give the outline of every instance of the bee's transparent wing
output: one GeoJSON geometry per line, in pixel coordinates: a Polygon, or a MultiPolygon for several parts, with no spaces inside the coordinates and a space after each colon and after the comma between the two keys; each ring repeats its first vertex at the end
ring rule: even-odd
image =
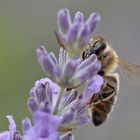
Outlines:
{"type": "Polygon", "coordinates": [[[120,72],[126,81],[131,84],[136,85],[140,85],[140,66],[133,64],[130,63],[120,58],[117,58],[118,63],[120,70],[120,72]]]}

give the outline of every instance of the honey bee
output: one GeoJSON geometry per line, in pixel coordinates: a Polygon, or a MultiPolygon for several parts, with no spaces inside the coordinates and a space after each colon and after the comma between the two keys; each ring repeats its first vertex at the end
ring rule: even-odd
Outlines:
{"type": "Polygon", "coordinates": [[[92,97],[88,105],[89,105],[89,110],[92,121],[95,126],[98,126],[104,122],[109,116],[117,99],[117,95],[119,90],[119,74],[117,73],[115,73],[116,68],[120,68],[123,76],[126,77],[130,76],[136,79],[140,77],[140,66],[135,65],[127,62],[122,59],[120,59],[115,51],[112,47],[110,47],[108,43],[103,37],[99,36],[94,36],[96,37],[91,38],[89,43],[88,45],[82,53],[82,59],[84,60],[91,56],[89,55],[95,54],[98,56],[97,57],[101,64],[101,68],[98,73],[98,74],[103,76],[104,80],[104,83],[102,87],[100,92],[95,96],[92,97]]]}
{"type": "MultiPolygon", "coordinates": [[[[122,75],[127,81],[128,82],[134,84],[140,84],[140,66],[133,64],[129,63],[123,59],[119,58],[116,52],[108,43],[103,37],[99,36],[95,36],[95,37],[90,38],[89,44],[87,45],[82,53],[82,57],[83,61],[89,57],[93,54],[97,54],[96,55],[101,64],[101,67],[98,73],[99,75],[103,76],[104,80],[104,83],[99,93],[91,98],[88,104],[89,108],[89,113],[91,117],[92,121],[95,126],[99,126],[101,124],[106,121],[110,114],[117,99],[118,94],[119,90],[119,74],[114,71],[118,68],[119,68],[122,75]]],[[[63,44],[59,38],[59,36],[56,31],[55,34],[58,42],[60,46],[61,47],[66,50],[65,46],[63,44]]],[[[77,87],[78,86],[67,89],[67,91],[77,88],[77,87]]]]}

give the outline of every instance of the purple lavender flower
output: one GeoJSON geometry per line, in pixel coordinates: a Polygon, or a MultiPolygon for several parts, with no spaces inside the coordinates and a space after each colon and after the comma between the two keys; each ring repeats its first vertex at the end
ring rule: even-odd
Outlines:
{"type": "MultiPolygon", "coordinates": [[[[33,126],[31,126],[29,121],[25,120],[23,124],[24,131],[23,131],[25,135],[24,137],[28,140],[33,139],[37,140],[43,138],[49,138],[53,140],[52,135],[56,140],[60,138],[59,137],[57,132],[65,132],[70,131],[74,128],[80,125],[82,125],[90,121],[89,115],[87,114],[88,110],[87,104],[93,95],[98,93],[103,83],[103,80],[101,76],[97,75],[92,78],[92,79],[88,81],[84,90],[83,93],[79,93],[75,90],[71,90],[69,94],[66,90],[60,90],[61,88],[56,84],[51,81],[47,78],[41,80],[36,82],[34,87],[32,88],[30,93],[30,97],[28,101],[29,110],[33,116],[33,126]],[[32,104],[32,100],[37,103],[32,104]]],[[[63,138],[63,136],[60,137],[63,138]]]]}
{"type": "Polygon", "coordinates": [[[96,55],[91,55],[88,59],[84,61],[81,59],[80,58],[78,59],[74,57],[70,58],[68,57],[68,53],[62,48],[60,49],[59,56],[59,60],[56,59],[55,55],[51,52],[52,53],[48,53],[44,47],[41,47],[37,49],[37,53],[38,61],[40,64],[42,68],[50,78],[61,86],[65,88],[69,88],[76,87],[85,81],[92,77],[97,73],[100,68],[100,64],[98,60],[97,59],[96,55]],[[50,58],[50,54],[53,54],[51,56],[50,58]]]}
{"type": "Polygon", "coordinates": [[[60,41],[66,49],[67,50],[76,50],[78,51],[84,48],[88,43],[90,38],[93,34],[96,28],[100,21],[100,15],[96,13],[93,13],[91,14],[86,22],[84,22],[84,18],[83,13],[79,12],[76,13],[74,19],[74,21],[72,22],[70,17],[70,13],[68,9],[62,9],[58,12],[57,21],[58,25],[58,29],[60,41]]]}
{"type": "Polygon", "coordinates": [[[62,44],[64,48],[60,48],[59,56],[58,61],[53,52],[48,53],[43,45],[37,49],[37,53],[38,61],[43,69],[46,73],[49,78],[44,78],[36,82],[34,87],[31,89],[30,96],[28,102],[28,106],[31,113],[33,117],[33,124],[31,127],[29,120],[24,121],[23,126],[23,131],[25,135],[24,138],[28,140],[29,139],[36,139],[34,140],[45,138],[53,140],[54,139],[68,140],[74,138],[71,132],[76,127],[87,123],[91,120],[88,113],[88,104],[92,96],[98,93],[103,83],[103,78],[97,74],[100,68],[100,64],[95,54],[92,55],[84,61],[76,56],[78,49],[82,50],[87,44],[96,27],[100,20],[100,16],[95,13],[91,14],[88,20],[84,23],[84,18],[82,12],[77,12],[72,23],[68,9],[63,9],[58,12],[58,18],[59,40],[62,44]],[[83,92],[79,92],[77,88],[82,86],[82,83],[85,83],[85,87],[83,87],[83,92]],[[59,137],[58,132],[65,134],[59,137]],[[70,91],[66,90],[70,88],[70,91]]]}
{"type": "Polygon", "coordinates": [[[23,136],[16,130],[16,126],[14,121],[11,116],[7,116],[9,123],[9,131],[7,131],[0,133],[0,140],[58,140],[73,140],[74,138],[72,130],[80,125],[86,124],[91,121],[91,119],[88,113],[88,104],[91,98],[97,94],[98,94],[104,81],[102,77],[98,73],[101,66],[100,62],[98,60],[96,55],[94,54],[85,60],[83,60],[76,54],[85,48],[91,36],[94,32],[100,20],[100,16],[95,13],[91,14],[87,21],[84,23],[84,17],[81,12],[77,12],[72,23],[68,9],[63,9],[58,12],[58,16],[57,20],[58,24],[58,38],[60,42],[64,46],[60,50],[58,60],[53,52],[48,53],[46,49],[42,46],[38,48],[36,52],[38,60],[42,68],[46,73],[47,77],[36,81],[34,87],[30,91],[28,102],[28,107],[32,117],[31,121],[27,116],[22,122],[22,126],[23,136]],[[83,89],[79,91],[79,87],[83,89]]]}

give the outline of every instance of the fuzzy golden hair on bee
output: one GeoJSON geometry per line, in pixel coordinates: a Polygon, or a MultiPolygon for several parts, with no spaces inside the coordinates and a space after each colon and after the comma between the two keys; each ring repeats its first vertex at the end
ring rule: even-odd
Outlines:
{"type": "Polygon", "coordinates": [[[98,35],[99,36],[92,37],[90,40],[88,45],[85,49],[82,55],[82,58],[85,59],[91,55],[92,54],[96,54],[98,59],[99,60],[101,64],[101,68],[100,73],[106,74],[107,73],[112,72],[117,68],[118,64],[117,60],[115,60],[119,57],[118,56],[115,50],[111,47],[110,46],[106,40],[102,37],[98,35]]]}
{"type": "Polygon", "coordinates": [[[93,123],[96,126],[98,126],[107,120],[109,117],[113,109],[115,102],[116,102],[119,90],[119,84],[120,86],[119,79],[119,74],[117,73],[115,73],[116,68],[119,68],[120,70],[120,74],[123,75],[124,78],[128,79],[127,82],[135,81],[133,82],[134,84],[136,83],[140,84],[140,66],[133,64],[130,63],[119,57],[118,56],[116,52],[103,37],[99,36],[95,36],[90,39],[89,43],[85,49],[82,54],[82,59],[84,60],[91,56],[93,54],[95,54],[100,62],[101,63],[101,67],[99,71],[98,72],[99,75],[103,76],[104,80],[104,84],[103,84],[102,88],[98,94],[97,92],[97,96],[93,96],[89,102],[88,104],[89,106],[89,113],[93,123]]]}
{"type": "Polygon", "coordinates": [[[106,74],[111,72],[115,72],[113,71],[118,67],[118,63],[117,58],[118,58],[117,53],[113,50],[115,49],[112,49],[107,43],[107,46],[102,55],[98,57],[98,59],[100,62],[102,67],[101,68],[102,71],[106,74]]]}
{"type": "Polygon", "coordinates": [[[108,119],[110,115],[117,100],[117,97],[119,89],[119,77],[118,73],[112,73],[114,74],[109,74],[105,76],[104,77],[104,84],[101,90],[96,97],[92,97],[89,103],[89,114],[91,118],[94,125],[97,126],[101,125],[104,122],[108,119]]]}

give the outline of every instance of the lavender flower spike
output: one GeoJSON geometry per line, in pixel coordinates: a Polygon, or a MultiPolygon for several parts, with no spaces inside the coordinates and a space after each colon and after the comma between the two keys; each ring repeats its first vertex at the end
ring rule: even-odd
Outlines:
{"type": "Polygon", "coordinates": [[[64,88],[70,88],[75,87],[79,85],[83,82],[87,80],[96,74],[100,68],[100,64],[98,60],[97,59],[96,55],[93,54],[91,57],[87,58],[88,59],[84,61],[79,58],[80,59],[74,58],[69,58],[67,54],[68,54],[65,50],[61,48],[60,51],[59,56],[59,60],[58,62],[55,56],[53,56],[54,60],[49,54],[51,53],[45,53],[47,52],[44,47],[41,47],[37,49],[38,62],[39,62],[42,68],[53,81],[54,81],[64,88]],[[55,63],[54,61],[55,59],[55,63]]]}
{"type": "Polygon", "coordinates": [[[73,22],[71,22],[69,10],[67,9],[61,9],[58,13],[57,20],[58,26],[58,30],[61,43],[65,46],[66,50],[76,50],[78,51],[84,48],[88,43],[90,38],[93,34],[96,28],[100,21],[100,15],[96,13],[92,13],[86,22],[84,24],[84,18],[83,13],[79,12],[76,13],[73,22]]]}
{"type": "Polygon", "coordinates": [[[76,54],[81,52],[87,45],[91,36],[92,36],[100,20],[100,16],[96,13],[91,14],[87,21],[84,21],[83,13],[79,12],[75,14],[74,20],[71,20],[69,10],[65,8],[60,10],[57,17],[58,31],[58,39],[60,39],[60,43],[62,43],[63,47],[61,46],[58,59],[53,52],[47,52],[44,46],[39,47],[36,51],[38,61],[41,66],[43,70],[47,75],[47,77],[36,81],[30,92],[27,104],[28,104],[28,108],[31,114],[32,118],[25,117],[22,122],[22,126],[23,136],[17,131],[15,122],[11,116],[7,116],[9,123],[9,130],[4,132],[0,133],[0,140],[64,140],[74,140],[74,135],[73,137],[72,131],[79,126],[83,125],[91,121],[88,105],[92,97],[96,96],[100,91],[104,83],[103,76],[98,75],[101,65],[96,55],[94,54],[90,55],[86,60],[84,60],[76,54]]]}
{"type": "MultiPolygon", "coordinates": [[[[35,83],[35,85],[32,89],[30,95],[29,102],[31,101],[30,98],[36,100],[38,107],[35,112],[35,109],[32,113],[33,117],[33,125],[31,125],[29,120],[25,119],[23,124],[24,136],[25,140],[29,140],[32,139],[37,140],[42,137],[45,138],[53,140],[59,140],[64,139],[69,140],[73,139],[73,137],[70,131],[80,125],[82,125],[89,122],[90,120],[88,113],[87,114],[88,110],[87,104],[92,96],[98,93],[103,83],[103,80],[101,76],[97,75],[87,82],[85,90],[81,94],[76,91],[77,90],[73,90],[69,93],[68,94],[66,90],[65,91],[61,91],[59,86],[48,79],[47,78],[39,80],[35,83]],[[58,134],[59,130],[62,133],[69,132],[63,136],[59,136],[58,134]],[[57,105],[60,94],[62,94],[59,104],[58,103],[57,105]]],[[[32,110],[31,108],[30,111],[32,110]]]]}

